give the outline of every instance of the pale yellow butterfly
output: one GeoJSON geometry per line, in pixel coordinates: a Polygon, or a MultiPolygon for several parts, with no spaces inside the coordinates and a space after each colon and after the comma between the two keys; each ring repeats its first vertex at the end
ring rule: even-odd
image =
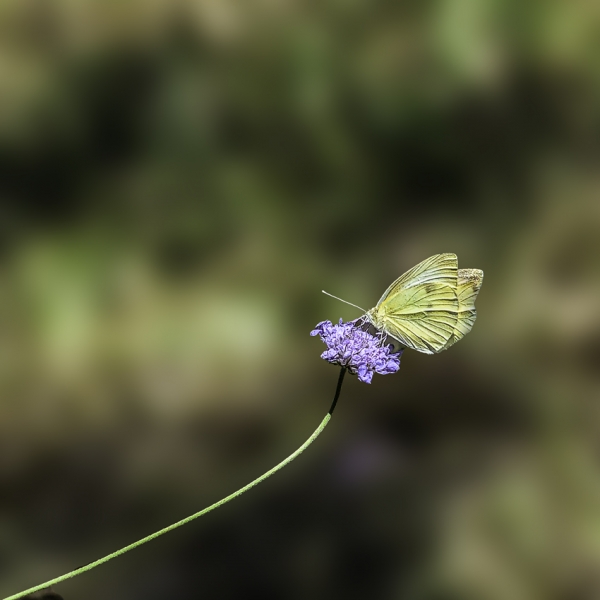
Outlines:
{"type": "Polygon", "coordinates": [[[481,287],[483,279],[483,271],[476,269],[458,269],[457,256],[451,252],[431,256],[402,275],[388,287],[375,307],[365,312],[365,316],[374,327],[396,340],[403,346],[428,354],[438,353],[446,349],[464,337],[472,328],[476,318],[475,300],[481,287]]]}

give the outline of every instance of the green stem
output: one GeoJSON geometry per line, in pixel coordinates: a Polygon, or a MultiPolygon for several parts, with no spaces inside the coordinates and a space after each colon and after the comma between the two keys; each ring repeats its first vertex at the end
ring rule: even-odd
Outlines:
{"type": "Polygon", "coordinates": [[[312,444],[325,428],[330,419],[340,393],[342,384],[346,369],[342,368],[339,378],[333,403],[328,413],[318,427],[306,442],[292,454],[273,468],[245,486],[208,507],[190,516],[141,539],[104,557],[56,578],[5,598],[2,600],[16,600],[34,592],[41,590],[91,570],[148,542],[160,536],[192,521],[221,506],[259,484],[291,462],[312,444]]]}

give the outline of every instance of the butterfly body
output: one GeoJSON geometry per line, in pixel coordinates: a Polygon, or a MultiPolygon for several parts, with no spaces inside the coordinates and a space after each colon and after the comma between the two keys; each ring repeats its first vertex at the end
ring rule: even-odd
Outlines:
{"type": "Polygon", "coordinates": [[[476,269],[459,269],[456,254],[445,253],[433,256],[423,261],[402,275],[388,287],[375,307],[366,312],[366,317],[374,327],[398,341],[401,345],[428,354],[440,352],[454,344],[470,331],[476,318],[475,301],[483,280],[483,271],[476,269]]]}

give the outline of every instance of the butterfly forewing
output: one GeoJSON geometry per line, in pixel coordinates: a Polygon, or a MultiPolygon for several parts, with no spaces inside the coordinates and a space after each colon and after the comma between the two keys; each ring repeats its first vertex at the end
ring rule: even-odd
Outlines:
{"type": "Polygon", "coordinates": [[[459,303],[457,296],[457,258],[455,254],[447,253],[433,256],[420,263],[398,278],[386,291],[377,305],[368,315],[376,327],[383,330],[403,345],[428,354],[441,351],[455,332],[459,303]]]}
{"type": "Polygon", "coordinates": [[[432,282],[448,285],[452,287],[456,286],[458,264],[456,254],[452,253],[444,253],[429,257],[406,272],[393,282],[384,293],[378,303],[377,307],[385,301],[390,296],[399,291],[417,286],[421,284],[432,282]]]}

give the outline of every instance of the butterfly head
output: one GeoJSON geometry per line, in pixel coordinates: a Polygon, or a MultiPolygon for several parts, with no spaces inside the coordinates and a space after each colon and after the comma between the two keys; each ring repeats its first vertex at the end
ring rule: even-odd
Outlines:
{"type": "Polygon", "coordinates": [[[379,307],[374,307],[365,313],[365,316],[376,329],[381,330],[384,328],[384,316],[381,311],[379,307]]]}

